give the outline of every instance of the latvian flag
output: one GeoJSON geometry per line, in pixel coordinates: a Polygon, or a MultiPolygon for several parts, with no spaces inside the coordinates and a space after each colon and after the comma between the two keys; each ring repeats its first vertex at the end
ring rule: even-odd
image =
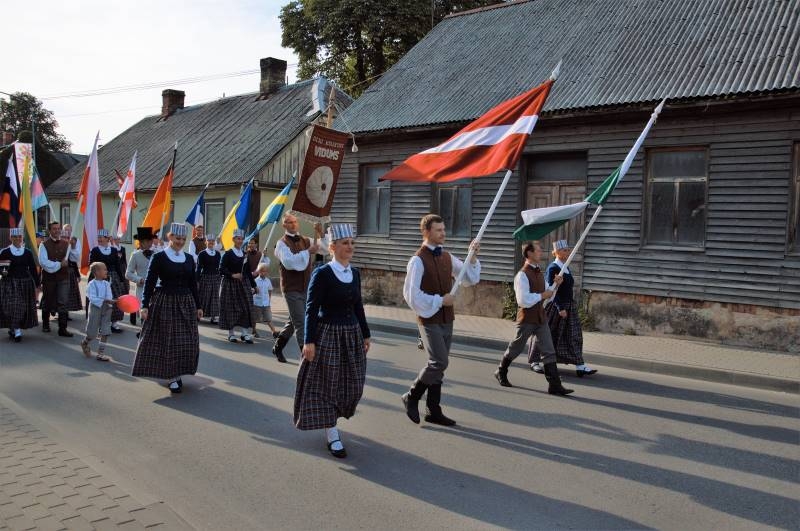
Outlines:
{"type": "Polygon", "coordinates": [[[505,101],[462,129],[444,143],[410,157],[406,161],[383,176],[379,180],[392,180],[426,182],[447,182],[465,178],[487,176],[502,170],[513,170],[536,123],[540,112],[553,84],[552,78],[539,86],[512,99],[505,101]]]}

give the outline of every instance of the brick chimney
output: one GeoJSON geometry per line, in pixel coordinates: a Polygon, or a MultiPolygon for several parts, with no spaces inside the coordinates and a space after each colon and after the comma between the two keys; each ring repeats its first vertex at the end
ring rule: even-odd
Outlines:
{"type": "Polygon", "coordinates": [[[12,144],[15,140],[15,136],[13,132],[3,132],[2,135],[2,145],[8,145],[12,144]]]}
{"type": "Polygon", "coordinates": [[[286,61],[270,57],[260,59],[261,78],[260,85],[260,98],[265,98],[272,94],[285,85],[287,65],[286,61]]]}
{"type": "Polygon", "coordinates": [[[161,119],[165,120],[177,110],[184,108],[185,93],[186,92],[172,89],[166,89],[162,91],[162,104],[161,119]]]}

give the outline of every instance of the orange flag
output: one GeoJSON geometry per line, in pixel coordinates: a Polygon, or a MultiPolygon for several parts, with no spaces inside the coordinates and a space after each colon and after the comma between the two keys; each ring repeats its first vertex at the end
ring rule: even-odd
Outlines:
{"type": "MultiPolygon", "coordinates": [[[[154,232],[162,229],[162,228],[170,218],[171,204],[171,193],[173,180],[175,160],[177,149],[173,152],[173,158],[167,170],[154,195],[146,215],[144,219],[139,226],[151,228],[154,232]]],[[[164,235],[159,233],[159,237],[163,239],[164,235]]]]}

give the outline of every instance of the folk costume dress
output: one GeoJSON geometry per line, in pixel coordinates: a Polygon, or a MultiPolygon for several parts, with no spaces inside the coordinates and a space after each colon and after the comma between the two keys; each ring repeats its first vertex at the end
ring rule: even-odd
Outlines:
{"type": "MultiPolygon", "coordinates": [[[[89,257],[89,263],[102,262],[106,265],[108,272],[108,280],[111,285],[114,299],[129,293],[129,284],[125,277],[125,269],[121,260],[118,250],[109,245],[104,247],[98,246],[91,249],[89,257]]],[[[112,310],[111,322],[115,323],[122,320],[124,316],[124,312],[115,305],[112,310]]],[[[91,274],[89,280],[94,279],[91,274]]]]}
{"type": "Polygon", "coordinates": [[[220,289],[221,283],[220,266],[222,255],[219,251],[204,249],[197,254],[197,270],[196,275],[198,284],[199,298],[199,308],[203,310],[204,316],[213,320],[220,316],[220,289]]]}
{"type": "Polygon", "coordinates": [[[361,295],[360,276],[358,270],[333,261],[313,271],[309,285],[308,302],[305,317],[305,343],[314,343],[316,351],[314,361],[302,360],[298,374],[294,406],[294,422],[296,427],[302,430],[312,430],[334,427],[339,417],[349,418],[355,413],[356,407],[363,393],[366,370],[366,353],[364,349],[364,339],[370,337],[370,331],[366,321],[361,295]]]}
{"type": "Polygon", "coordinates": [[[219,327],[224,330],[233,330],[236,326],[248,330],[252,323],[251,311],[252,291],[256,285],[246,261],[245,252],[234,247],[225,252],[220,262],[220,273],[222,277],[220,293],[220,312],[219,327]],[[241,273],[242,279],[236,279],[231,276],[237,273],[241,273]]]}
{"type": "Polygon", "coordinates": [[[40,286],[40,278],[32,251],[26,248],[12,245],[0,250],[0,262],[2,262],[5,273],[0,280],[0,327],[9,329],[9,335],[13,335],[13,329],[26,329],[36,327],[38,322],[35,293],[36,288],[40,286]]]}
{"type": "Polygon", "coordinates": [[[184,375],[196,373],[199,355],[199,340],[197,314],[199,298],[196,284],[194,259],[191,255],[182,251],[175,251],[169,247],[165,250],[154,254],[151,258],[142,300],[142,307],[148,310],[148,315],[143,324],[132,372],[132,376],[165,379],[174,379],[184,375]]]}
{"type": "Polygon", "coordinates": [[[70,274],[69,280],[70,284],[67,306],[67,311],[78,311],[83,310],[83,303],[79,286],[81,277],[79,268],[80,256],[80,244],[76,244],[74,248],[71,245],[68,252],[68,267],[70,274]]]}
{"type": "MultiPolygon", "coordinates": [[[[568,267],[563,274],[564,280],[558,289],[554,300],[546,306],[545,311],[556,353],[556,362],[564,364],[583,365],[583,340],[581,327],[576,304],[573,296],[574,278],[568,267]],[[558,315],[561,310],[567,310],[567,317],[563,318],[558,315]]],[[[545,273],[547,289],[552,289],[555,277],[560,273],[564,263],[557,259],[549,265],[545,273]]],[[[529,363],[539,362],[542,354],[537,341],[533,342],[530,348],[529,363]]]]}

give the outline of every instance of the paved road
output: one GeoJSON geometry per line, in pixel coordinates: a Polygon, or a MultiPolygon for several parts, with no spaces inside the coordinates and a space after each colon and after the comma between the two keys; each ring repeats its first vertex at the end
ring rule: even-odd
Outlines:
{"type": "Polygon", "coordinates": [[[60,342],[35,331],[20,345],[0,344],[0,392],[12,400],[17,412],[79,457],[102,465],[102,474],[144,503],[159,500],[197,529],[246,529],[549,528],[602,529],[638,528],[707,529],[799,528],[800,427],[797,396],[603,367],[595,379],[565,379],[577,392],[569,399],[547,396],[543,378],[516,364],[509,373],[515,389],[499,389],[491,375],[498,354],[460,345],[455,347],[444,398],[445,411],[460,422],[456,429],[411,425],[400,409],[399,398],[424,360],[411,338],[383,334],[375,340],[368,367],[367,388],[356,417],[341,424],[350,458],[337,460],[328,455],[320,433],[295,431],[291,419],[297,352],[292,346],[289,364],[278,364],[268,353],[271,340],[252,346],[228,344],[217,329],[201,326],[203,348],[198,376],[184,379],[185,394],[172,397],[159,383],[129,377],[135,342],[131,331],[112,338],[112,364],[82,358],[77,338],[60,342]]]}

